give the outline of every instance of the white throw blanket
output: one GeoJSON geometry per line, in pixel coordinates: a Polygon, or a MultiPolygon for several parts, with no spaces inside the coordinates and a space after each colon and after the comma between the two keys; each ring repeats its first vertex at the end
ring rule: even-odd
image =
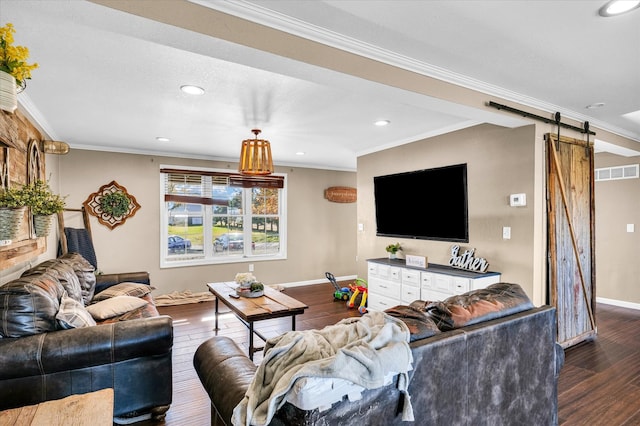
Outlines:
{"type": "Polygon", "coordinates": [[[403,322],[382,312],[372,311],[361,317],[346,319],[320,330],[292,331],[266,341],[264,358],[259,366],[252,382],[243,399],[233,410],[232,423],[237,426],[268,425],[277,410],[286,402],[285,395],[299,377],[325,377],[346,379],[367,389],[379,388],[385,384],[385,376],[389,373],[399,373],[398,388],[405,396],[403,416],[403,420],[413,421],[413,413],[408,392],[408,373],[412,368],[413,357],[408,344],[410,335],[409,329],[403,322]]]}

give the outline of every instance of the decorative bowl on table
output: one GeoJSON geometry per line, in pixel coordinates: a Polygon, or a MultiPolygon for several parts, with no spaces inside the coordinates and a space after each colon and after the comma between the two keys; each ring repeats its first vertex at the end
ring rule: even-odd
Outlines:
{"type": "Polygon", "coordinates": [[[239,296],[243,297],[252,298],[260,297],[264,295],[264,291],[262,290],[250,291],[252,290],[248,289],[237,288],[235,293],[239,296]]]}
{"type": "Polygon", "coordinates": [[[248,273],[237,273],[235,279],[235,280],[238,285],[236,289],[236,293],[238,296],[252,298],[259,297],[264,295],[264,285],[260,282],[256,281],[256,278],[252,274],[248,273]]]}

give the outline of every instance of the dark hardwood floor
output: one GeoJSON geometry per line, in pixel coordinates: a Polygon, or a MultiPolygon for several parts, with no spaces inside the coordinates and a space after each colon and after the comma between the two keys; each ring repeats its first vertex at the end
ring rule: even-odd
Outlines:
{"type": "MultiPolygon", "coordinates": [[[[577,425],[640,425],[640,311],[599,304],[596,313],[598,336],[594,341],[586,342],[566,350],[565,363],[560,375],[559,386],[559,424],[564,426],[577,425]]],[[[164,422],[141,422],[136,425],[203,426],[210,424],[210,407],[208,398],[200,383],[192,364],[194,352],[200,343],[215,335],[213,328],[214,302],[202,303],[159,308],[160,313],[170,315],[174,321],[173,378],[173,402],[164,422]]],[[[304,315],[297,317],[297,329],[317,329],[334,323],[347,316],[359,316],[357,309],[347,309],[345,302],[333,301],[333,287],[329,283],[300,287],[286,288],[287,294],[309,305],[304,315]]],[[[221,316],[219,335],[229,336],[246,350],[247,328],[229,313],[221,316]]],[[[256,323],[256,328],[268,337],[277,335],[290,329],[290,318],[283,318],[256,323]]],[[[254,354],[254,362],[259,363],[262,359],[262,352],[254,354]]]]}

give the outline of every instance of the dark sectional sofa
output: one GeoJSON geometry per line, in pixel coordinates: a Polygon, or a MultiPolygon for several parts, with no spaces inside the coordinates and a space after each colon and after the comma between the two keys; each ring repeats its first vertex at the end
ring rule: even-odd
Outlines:
{"type": "Polygon", "coordinates": [[[70,253],[55,259],[46,261],[23,273],[21,277],[0,287],[0,410],[8,409],[108,388],[114,388],[114,420],[123,422],[150,417],[162,419],[172,402],[172,360],[173,330],[171,317],[159,315],[150,292],[149,277],[146,272],[96,276],[92,265],[78,254],[70,253]]]}
{"type": "MultiPolygon", "coordinates": [[[[395,382],[383,387],[364,390],[360,400],[351,401],[346,397],[326,410],[303,410],[286,401],[271,420],[270,425],[318,425],[341,424],[390,425],[410,424],[431,425],[557,425],[557,383],[565,352],[555,341],[556,317],[555,308],[548,306],[534,307],[518,285],[499,283],[484,289],[435,303],[417,301],[408,306],[399,306],[385,312],[405,321],[411,331],[410,346],[413,357],[413,369],[409,373],[408,389],[415,419],[413,423],[402,422],[403,396],[395,382]]],[[[212,425],[230,425],[234,408],[243,398],[253,379],[257,368],[233,341],[225,337],[214,337],[203,343],[194,355],[194,365],[202,383],[211,400],[212,425]]]]}

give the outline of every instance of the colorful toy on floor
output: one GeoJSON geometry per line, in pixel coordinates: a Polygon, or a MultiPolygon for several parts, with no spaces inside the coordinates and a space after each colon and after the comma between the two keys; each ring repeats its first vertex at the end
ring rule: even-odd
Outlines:
{"type": "Polygon", "coordinates": [[[368,291],[367,282],[359,277],[351,287],[353,293],[347,305],[350,309],[351,308],[355,307],[355,302],[358,295],[362,293],[360,304],[358,308],[359,313],[363,314],[367,312],[366,306],[368,291]]]}
{"type": "Polygon", "coordinates": [[[359,303],[358,311],[362,314],[368,312],[366,308],[368,291],[367,282],[363,279],[358,278],[354,282],[347,287],[340,287],[340,286],[332,273],[326,271],[325,276],[331,282],[335,289],[334,294],[334,300],[338,300],[347,301],[347,308],[354,308],[355,306],[357,297],[361,296],[360,305],[359,303]]]}
{"type": "Polygon", "coordinates": [[[337,282],[333,274],[329,272],[326,272],[325,275],[327,279],[331,282],[335,289],[333,296],[334,296],[334,300],[338,300],[347,301],[351,298],[352,293],[350,287],[340,287],[337,282]]]}

